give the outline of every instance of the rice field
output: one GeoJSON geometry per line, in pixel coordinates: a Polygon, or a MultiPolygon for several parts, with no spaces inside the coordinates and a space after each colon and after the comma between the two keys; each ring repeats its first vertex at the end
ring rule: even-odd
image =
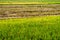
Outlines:
{"type": "Polygon", "coordinates": [[[60,40],[60,4],[57,3],[60,3],[59,0],[49,0],[51,1],[47,0],[0,0],[0,40],[60,40]],[[22,4],[24,5],[21,5],[22,4]],[[31,5],[28,5],[29,4],[31,5]]]}
{"type": "Polygon", "coordinates": [[[3,19],[5,20],[1,19],[0,22],[0,40],[60,40],[60,16],[59,15],[57,16],[46,16],[36,17],[24,18],[10,19],[3,19]]]}

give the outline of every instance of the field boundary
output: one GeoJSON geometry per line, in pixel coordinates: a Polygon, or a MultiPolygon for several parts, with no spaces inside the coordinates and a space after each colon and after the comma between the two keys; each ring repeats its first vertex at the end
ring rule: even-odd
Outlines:
{"type": "Polygon", "coordinates": [[[0,2],[0,4],[60,4],[60,2],[0,2]]]}

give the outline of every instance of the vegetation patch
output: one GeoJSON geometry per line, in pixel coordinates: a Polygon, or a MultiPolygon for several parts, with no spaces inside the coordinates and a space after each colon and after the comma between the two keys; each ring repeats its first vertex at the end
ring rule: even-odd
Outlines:
{"type": "Polygon", "coordinates": [[[24,18],[10,19],[0,20],[0,40],[60,40],[60,16],[41,16],[43,17],[38,17],[24,18]]]}

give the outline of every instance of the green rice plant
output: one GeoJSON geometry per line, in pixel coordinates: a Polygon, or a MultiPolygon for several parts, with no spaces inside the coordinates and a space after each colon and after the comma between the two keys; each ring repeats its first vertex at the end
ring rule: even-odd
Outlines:
{"type": "Polygon", "coordinates": [[[0,40],[60,40],[60,16],[41,16],[43,17],[38,17],[24,18],[10,19],[0,20],[0,40]]]}

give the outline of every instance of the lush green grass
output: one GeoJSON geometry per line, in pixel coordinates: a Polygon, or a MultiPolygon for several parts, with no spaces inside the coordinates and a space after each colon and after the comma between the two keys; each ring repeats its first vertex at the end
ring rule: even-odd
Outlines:
{"type": "Polygon", "coordinates": [[[0,4],[60,4],[60,0],[0,0],[0,4]]]}
{"type": "Polygon", "coordinates": [[[60,16],[45,16],[41,17],[36,17],[28,18],[14,19],[0,20],[0,40],[60,40],[60,16]]]}

